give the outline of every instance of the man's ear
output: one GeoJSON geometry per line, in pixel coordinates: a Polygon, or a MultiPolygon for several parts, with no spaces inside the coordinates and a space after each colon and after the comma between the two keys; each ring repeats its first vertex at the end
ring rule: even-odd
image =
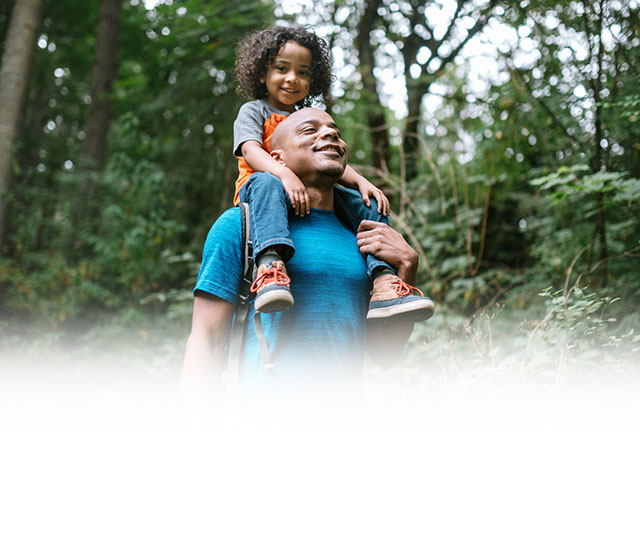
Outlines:
{"type": "Polygon", "coordinates": [[[278,163],[285,164],[284,157],[284,151],[281,149],[275,149],[277,150],[272,150],[270,154],[278,163]]]}

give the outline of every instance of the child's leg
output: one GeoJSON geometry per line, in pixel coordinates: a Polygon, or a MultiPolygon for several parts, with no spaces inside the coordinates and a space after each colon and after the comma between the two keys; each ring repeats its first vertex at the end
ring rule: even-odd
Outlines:
{"type": "Polygon", "coordinates": [[[250,290],[256,293],[254,306],[256,311],[265,312],[283,311],[291,307],[294,303],[289,287],[290,281],[286,273],[285,263],[294,255],[294,246],[290,236],[288,223],[289,199],[279,179],[268,173],[254,173],[239,192],[240,201],[249,204],[250,230],[257,274],[250,290]]]}
{"type": "Polygon", "coordinates": [[[294,254],[294,245],[290,237],[288,221],[290,202],[282,184],[278,178],[268,173],[254,173],[239,191],[239,199],[249,205],[250,227],[251,237],[253,244],[254,255],[257,262],[259,257],[271,248],[276,250],[284,262],[288,261],[294,254]]]}
{"type": "MultiPolygon", "coordinates": [[[[380,222],[388,224],[388,218],[378,211],[377,201],[371,198],[371,206],[367,208],[362,199],[362,195],[356,190],[345,188],[341,186],[334,186],[334,205],[337,216],[342,219],[351,227],[354,232],[357,232],[360,222],[364,220],[368,220],[380,222]]],[[[368,253],[366,258],[368,275],[373,280],[381,274],[396,274],[396,269],[387,263],[368,253]]]]}
{"type": "MultiPolygon", "coordinates": [[[[373,290],[367,319],[384,319],[392,317],[396,320],[411,322],[417,322],[425,320],[431,317],[434,311],[434,303],[428,298],[424,297],[421,291],[405,283],[397,277],[397,271],[394,267],[372,255],[367,254],[367,271],[373,283],[373,290]],[[420,293],[418,297],[414,292],[420,293]]],[[[370,208],[365,205],[359,192],[336,185],[334,192],[334,203],[336,214],[346,222],[356,232],[360,223],[364,219],[388,224],[388,219],[377,211],[377,202],[372,198],[370,208]]]]}

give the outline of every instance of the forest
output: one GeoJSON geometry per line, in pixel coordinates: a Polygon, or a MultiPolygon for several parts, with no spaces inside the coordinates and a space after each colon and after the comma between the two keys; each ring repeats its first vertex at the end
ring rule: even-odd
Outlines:
{"type": "Polygon", "coordinates": [[[420,254],[419,287],[436,302],[436,316],[415,328],[398,377],[420,372],[433,379],[479,380],[493,374],[556,383],[569,373],[637,372],[640,354],[640,207],[640,3],[636,0],[328,0],[324,1],[132,0],[8,0],[0,5],[0,348],[8,364],[73,357],[173,377],[179,370],[190,323],[193,289],[205,236],[213,221],[231,205],[237,168],[232,145],[232,124],[243,100],[235,91],[233,71],[237,42],[249,32],[277,22],[310,26],[329,43],[334,58],[334,100],[326,106],[336,119],[349,146],[349,164],[384,190],[391,202],[391,223],[420,254]]]}

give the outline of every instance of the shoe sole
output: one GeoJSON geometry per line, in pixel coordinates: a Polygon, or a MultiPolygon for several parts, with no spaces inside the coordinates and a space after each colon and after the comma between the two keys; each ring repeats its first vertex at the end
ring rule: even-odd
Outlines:
{"type": "Polygon", "coordinates": [[[294,305],[294,301],[292,296],[287,290],[276,290],[263,293],[258,297],[256,299],[254,306],[255,310],[264,313],[269,313],[285,311],[294,305]]]}
{"type": "Polygon", "coordinates": [[[434,314],[435,306],[433,302],[426,300],[420,303],[418,308],[418,302],[403,304],[370,310],[367,314],[367,319],[378,319],[393,318],[400,322],[419,322],[427,320],[434,314]]]}

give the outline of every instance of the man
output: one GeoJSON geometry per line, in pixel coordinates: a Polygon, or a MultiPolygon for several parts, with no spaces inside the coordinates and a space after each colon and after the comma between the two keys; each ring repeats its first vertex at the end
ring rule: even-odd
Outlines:
{"type": "MultiPolygon", "coordinates": [[[[356,236],[334,214],[333,185],[341,176],[346,165],[346,146],[332,117],[319,109],[307,108],[293,113],[279,125],[272,139],[272,156],[293,171],[304,183],[311,202],[312,212],[304,217],[290,216],[290,232],[297,250],[287,267],[296,304],[288,311],[261,315],[274,367],[268,371],[262,367],[253,324],[248,327],[245,356],[241,361],[241,385],[250,391],[267,388],[278,389],[315,387],[319,383],[339,384],[360,379],[365,348],[374,360],[387,361],[398,357],[411,333],[413,323],[370,321],[368,332],[366,317],[370,295],[370,285],[363,256],[370,253],[397,267],[398,278],[412,284],[416,276],[418,256],[397,231],[382,223],[363,222],[356,236]]],[[[202,267],[196,283],[192,327],[185,354],[183,381],[186,388],[203,396],[217,394],[220,389],[220,376],[227,362],[227,348],[242,271],[240,209],[234,208],[224,213],[212,227],[205,245],[202,267]]]]}

